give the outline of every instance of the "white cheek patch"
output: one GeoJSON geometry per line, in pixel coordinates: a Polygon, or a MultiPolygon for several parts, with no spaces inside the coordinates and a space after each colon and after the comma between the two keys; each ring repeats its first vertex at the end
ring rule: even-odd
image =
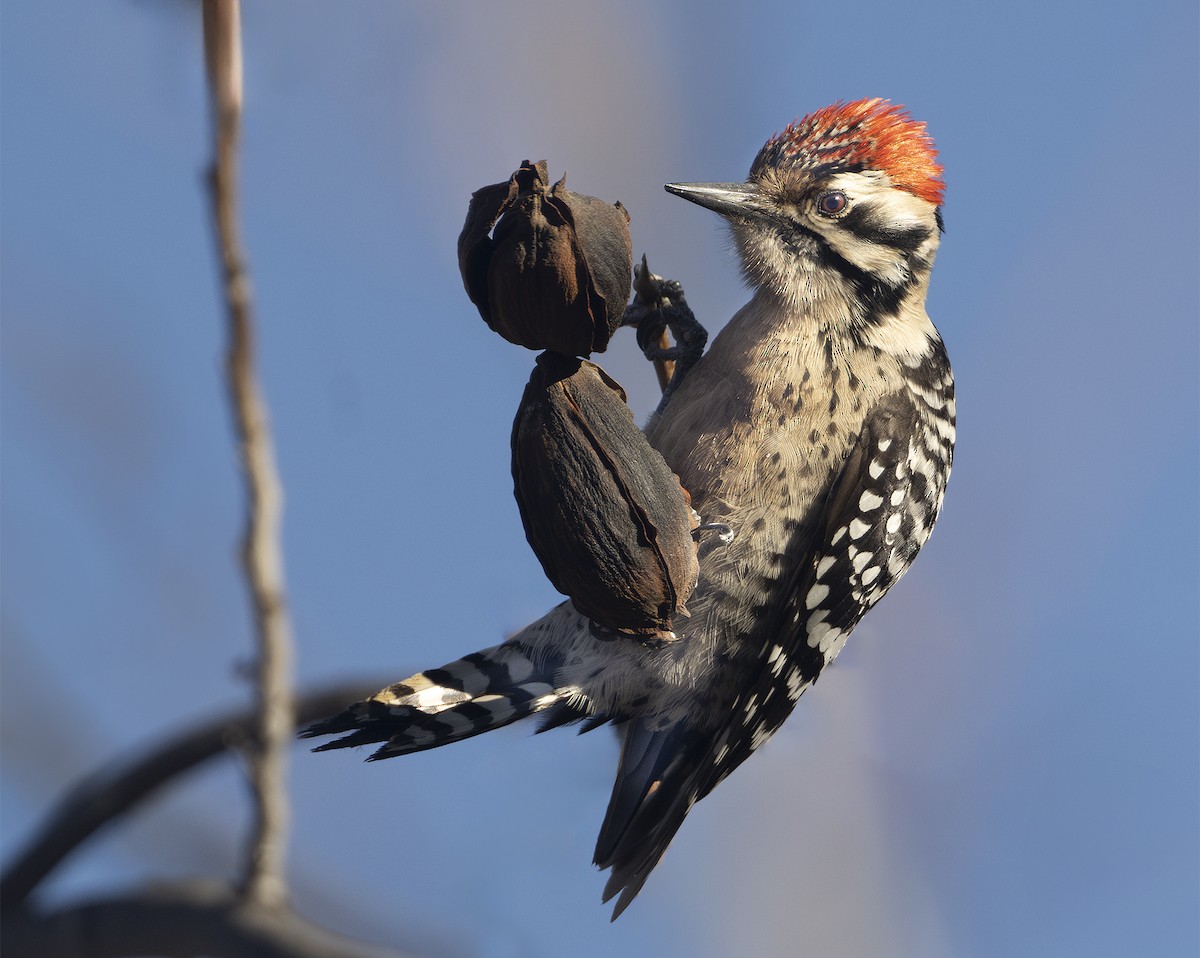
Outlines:
{"type": "Polygon", "coordinates": [[[907,281],[909,274],[904,256],[898,250],[862,239],[851,233],[840,230],[831,230],[826,235],[831,247],[848,262],[862,270],[892,285],[899,285],[907,281]]]}
{"type": "MultiPolygon", "coordinates": [[[[870,214],[870,220],[898,234],[927,229],[931,226],[929,204],[906,192],[892,188],[887,177],[864,178],[863,174],[834,177],[829,185],[846,193],[849,200],[849,210],[857,209],[870,214]]],[[[852,264],[890,285],[898,286],[908,282],[911,276],[907,255],[902,251],[882,243],[861,238],[838,220],[823,220],[818,216],[813,216],[812,226],[840,256],[852,264]]],[[[929,241],[936,246],[937,239],[935,230],[929,241]]]]}

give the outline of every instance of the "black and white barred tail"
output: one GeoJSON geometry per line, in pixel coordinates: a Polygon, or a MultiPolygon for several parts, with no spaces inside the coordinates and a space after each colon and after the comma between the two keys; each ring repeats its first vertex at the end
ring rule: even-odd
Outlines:
{"type": "Polygon", "coordinates": [[[518,645],[504,644],[465,656],[442,667],[421,672],[391,686],[329,718],[309,726],[301,732],[302,738],[347,733],[343,738],[315,747],[314,752],[384,742],[367,760],[372,761],[437,747],[498,728],[548,708],[563,699],[566,690],[557,690],[518,645]]]}

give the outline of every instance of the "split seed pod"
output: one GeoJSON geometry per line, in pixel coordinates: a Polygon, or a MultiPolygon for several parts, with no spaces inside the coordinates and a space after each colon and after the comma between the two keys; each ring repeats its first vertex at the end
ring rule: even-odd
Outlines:
{"type": "Polygon", "coordinates": [[[698,564],[690,499],[664,460],[635,425],[622,388],[598,366],[572,357],[548,353],[539,356],[515,419],[512,440],[514,489],[528,540],[554,587],[571,598],[578,611],[604,626],[639,635],[671,637],[671,618],[687,613],[685,604],[698,579],[698,564]]]}
{"type": "Polygon", "coordinates": [[[474,192],[458,244],[460,269],[466,291],[488,325],[509,341],[535,350],[550,349],[570,356],[604,351],[613,332],[619,327],[631,288],[632,252],[628,214],[622,206],[568,191],[564,179],[549,187],[546,161],[531,164],[526,160],[507,182],[486,187],[474,192]]]}

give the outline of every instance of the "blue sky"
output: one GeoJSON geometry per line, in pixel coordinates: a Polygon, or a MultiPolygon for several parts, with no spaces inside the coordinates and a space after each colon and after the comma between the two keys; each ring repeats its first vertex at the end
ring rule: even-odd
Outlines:
{"type": "MultiPolygon", "coordinates": [[[[1200,778],[1198,299],[1197,11],[1192,3],[932,4],[906,11],[871,0],[849,11],[797,4],[629,3],[255,3],[245,13],[247,100],[243,216],[260,332],[260,359],[287,495],[286,554],[302,684],[353,675],[388,681],[493,643],[558,600],[524,541],[508,475],[508,430],[533,357],[487,331],[461,290],[454,247],[471,191],[541,157],[575,189],[626,204],[636,252],[684,285],[698,316],[714,331],[746,298],[718,218],[663,192],[663,182],[742,178],[761,142],[796,116],[838,99],[885,95],[928,122],[947,169],[947,227],[928,303],[954,361],[959,389],[959,451],[942,521],[912,573],[861,626],[834,667],[767,747],[696,809],[637,903],[612,927],[589,859],[616,765],[615,739],[512,728],[447,749],[367,767],[352,754],[294,755],[294,880],[301,909],[328,924],[435,956],[608,955],[834,954],[951,956],[1194,955],[1197,945],[1200,778]]],[[[236,670],[252,646],[235,556],[242,506],[220,374],[223,331],[201,175],[209,157],[198,14],[191,3],[5,1],[0,28],[0,287],[3,567],[3,853],[7,857],[55,794],[82,773],[247,697],[236,670]]],[[[202,773],[84,850],[47,890],[61,900],[162,875],[232,874],[246,815],[238,771],[229,765],[202,773]]],[[[644,418],[656,388],[629,335],[600,357],[644,418]]]]}

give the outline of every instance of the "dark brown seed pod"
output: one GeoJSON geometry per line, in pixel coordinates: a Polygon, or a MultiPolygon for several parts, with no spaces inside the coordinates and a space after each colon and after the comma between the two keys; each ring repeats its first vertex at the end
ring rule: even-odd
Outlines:
{"type": "Polygon", "coordinates": [[[570,356],[604,351],[613,332],[619,327],[631,288],[632,250],[627,213],[622,206],[567,191],[564,179],[549,187],[546,162],[524,163],[507,181],[474,192],[458,244],[460,269],[466,291],[488,325],[509,341],[535,350],[550,349],[570,356]]]}
{"type": "Polygon", "coordinates": [[[570,597],[578,610],[603,626],[639,635],[671,637],[671,618],[686,613],[686,602],[697,582],[698,564],[689,497],[664,460],[635,425],[622,388],[599,367],[573,357],[545,353],[539,357],[515,419],[512,440],[514,489],[528,540],[554,587],[570,597]]]}

